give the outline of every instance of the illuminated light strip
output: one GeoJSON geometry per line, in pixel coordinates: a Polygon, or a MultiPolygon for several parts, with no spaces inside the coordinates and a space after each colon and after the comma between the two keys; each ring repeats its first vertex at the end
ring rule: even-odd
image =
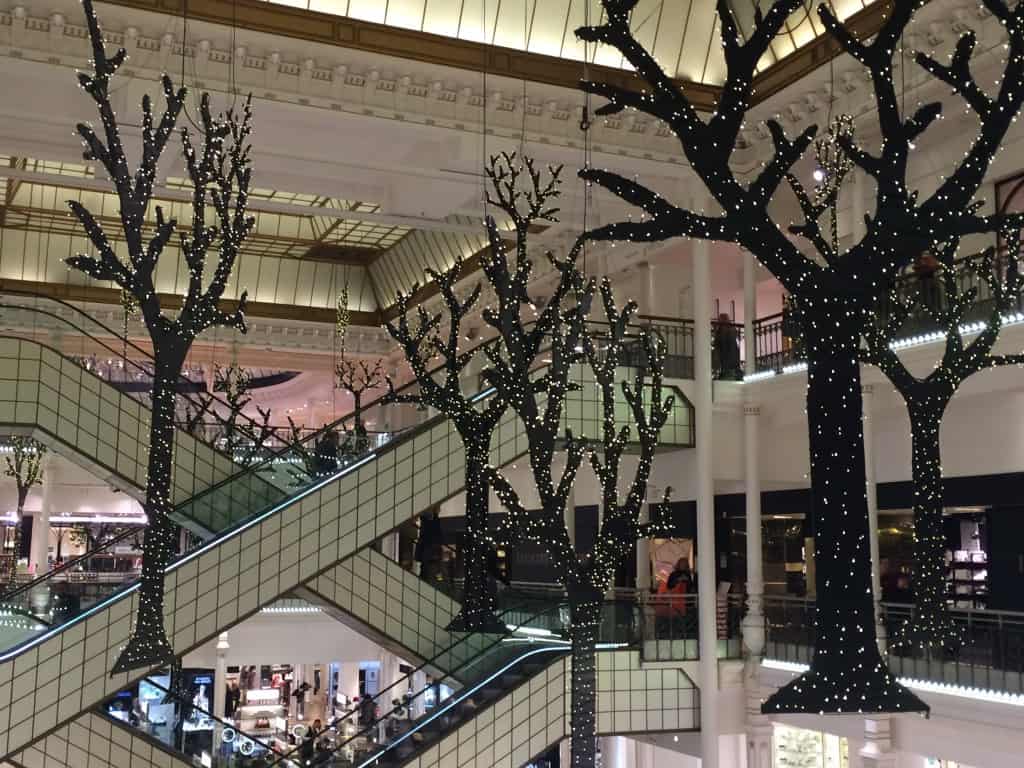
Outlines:
{"type": "MultiPolygon", "coordinates": [[[[900,350],[943,341],[947,334],[943,331],[933,331],[890,342],[889,347],[893,350],[900,350]]],[[[807,363],[803,362],[784,366],[781,371],[767,370],[744,376],[742,382],[747,383],[766,379],[781,375],[803,372],[807,370],[807,363]]],[[[987,328],[988,324],[980,321],[976,321],[972,323],[961,325],[958,330],[962,336],[969,336],[978,334],[987,328]]],[[[1011,313],[1001,317],[1001,328],[1024,324],[1024,313],[1011,313]]]]}
{"type": "Polygon", "coordinates": [[[506,624],[507,629],[510,631],[532,636],[543,637],[553,637],[555,633],[550,630],[525,626],[519,627],[512,625],[506,624]]]}
{"type": "MultiPolygon", "coordinates": [[[[1002,704],[1018,707],[1024,707],[1024,694],[1015,694],[951,684],[921,680],[913,678],[897,678],[898,682],[908,688],[926,692],[958,697],[978,701],[1002,704]]],[[[809,665],[772,659],[764,659],[761,665],[766,668],[799,674],[809,670],[809,665]]]]}
{"type": "Polygon", "coordinates": [[[550,647],[532,650],[513,660],[508,664],[468,690],[460,692],[458,696],[452,696],[444,707],[439,709],[431,717],[405,733],[399,738],[387,746],[383,751],[375,754],[354,768],[365,768],[380,759],[383,754],[393,749],[435,720],[449,711],[457,705],[525,659],[537,654],[551,652],[565,652],[563,647],[550,647]]]}

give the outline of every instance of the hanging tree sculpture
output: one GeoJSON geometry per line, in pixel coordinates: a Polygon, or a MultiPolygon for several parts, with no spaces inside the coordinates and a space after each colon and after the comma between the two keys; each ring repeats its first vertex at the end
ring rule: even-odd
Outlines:
{"type": "Polygon", "coordinates": [[[995,247],[962,264],[956,262],[957,241],[937,245],[931,250],[940,265],[938,275],[926,279],[938,282],[926,296],[919,292],[907,296],[891,290],[887,318],[881,323],[875,312],[865,315],[863,361],[877,366],[903,397],[909,413],[911,427],[914,530],[913,582],[915,602],[914,614],[890,639],[896,646],[956,650],[963,644],[963,632],[954,622],[947,606],[945,543],[943,528],[943,491],[940,444],[941,420],[952,398],[966,378],[989,368],[1024,364],[1024,354],[1008,355],[992,353],[1007,314],[1018,311],[1024,283],[1018,270],[1020,231],[1010,233],[1008,254],[998,257],[995,247]],[[915,309],[930,319],[946,337],[941,358],[929,374],[919,377],[911,372],[894,349],[894,341],[915,309]],[[958,269],[975,273],[988,289],[992,306],[980,327],[969,321],[978,301],[978,287],[961,291],[958,269]]]}
{"type": "MultiPolygon", "coordinates": [[[[489,497],[485,468],[489,460],[491,437],[508,405],[501,394],[478,401],[476,391],[463,392],[463,372],[481,349],[460,351],[464,321],[475,308],[482,289],[479,282],[465,299],[459,298],[455,287],[464,267],[459,260],[445,272],[427,271],[443,298],[447,316],[447,332],[442,332],[442,313],[431,315],[421,306],[416,307],[416,328],[410,322],[410,295],[400,294],[397,301],[400,312],[397,322],[386,324],[390,335],[399,343],[419,387],[416,393],[397,393],[390,378],[384,402],[409,403],[432,407],[450,419],[465,448],[466,554],[465,594],[461,611],[447,628],[454,631],[506,631],[505,625],[494,616],[494,598],[488,586],[487,565],[489,497]],[[442,369],[433,375],[429,368],[429,360],[438,355],[442,369]]],[[[559,196],[560,167],[549,168],[546,182],[529,157],[520,164],[515,154],[492,156],[486,169],[490,184],[487,201],[504,212],[514,226],[517,263],[513,274],[506,269],[500,273],[487,269],[488,258],[481,259],[488,282],[500,297],[502,291],[515,290],[525,305],[536,306],[528,297],[526,287],[532,266],[527,256],[528,235],[531,225],[539,221],[557,222],[554,200],[559,196]]],[[[506,350],[510,370],[525,374],[536,361],[547,332],[557,316],[559,304],[572,288],[570,272],[562,272],[552,297],[518,347],[506,350]]],[[[491,254],[497,244],[504,248],[495,231],[492,239],[491,254]]],[[[497,354],[488,343],[482,347],[488,355],[497,354]]]]}
{"type": "Polygon", "coordinates": [[[170,519],[176,384],[189,349],[197,336],[212,326],[232,327],[245,332],[244,291],[233,311],[223,311],[219,305],[243,241],[255,223],[246,211],[251,172],[248,141],[251,130],[251,104],[247,98],[240,116],[230,109],[223,117],[212,116],[208,95],[203,94],[199,109],[203,145],[197,151],[186,128],[181,133],[186,168],[192,185],[190,226],[181,235],[180,248],[189,272],[188,291],[175,318],[164,314],[154,283],[156,264],[177,230],[176,220],[164,218],[162,208],[156,204],[152,237],[145,241],[146,214],[151,202],[159,162],[184,104],[186,89],[175,89],[167,74],[162,79],[166,108],[157,120],[148,94],[142,101],[142,157],[134,173],[130,167],[111,100],[110,81],[127,57],[124,48],[107,57],[102,32],[90,0],[82,0],[92,45],[92,72],[79,72],[79,84],[96,102],[102,126],[102,139],[89,123],[78,124],[86,161],[100,163],[111,178],[119,201],[122,240],[129,260],[123,262],[100,223],[79,201],[67,202],[84,229],[97,255],[72,256],[66,263],[97,280],[113,282],[136,299],[151,340],[155,359],[146,496],[148,527],[145,540],[138,613],[129,641],[114,667],[115,672],[170,662],[174,656],[163,625],[164,571],[176,550],[175,527],[170,519]],[[215,249],[218,261],[212,275],[206,275],[206,259],[211,249],[215,249]]]}
{"type": "Polygon", "coordinates": [[[363,396],[367,392],[383,385],[387,379],[381,358],[372,364],[343,357],[335,366],[336,387],[349,392],[353,398],[353,425],[351,433],[347,436],[346,443],[343,447],[343,454],[352,457],[359,456],[369,449],[369,440],[362,413],[363,396]]]}
{"type": "MultiPolygon", "coordinates": [[[[240,422],[247,421],[243,411],[252,401],[252,376],[245,370],[234,363],[229,367],[216,366],[214,370],[214,389],[223,393],[228,413],[220,419],[224,444],[234,460],[244,465],[261,455],[263,450],[277,434],[277,429],[270,424],[272,409],[255,406],[260,421],[252,420],[251,430],[240,429],[240,422]]],[[[199,418],[212,402],[212,398],[205,398],[205,405],[200,407],[197,411],[199,418]]]]}
{"type": "MultiPolygon", "coordinates": [[[[634,381],[616,381],[616,372],[625,351],[626,332],[638,305],[631,301],[618,310],[609,280],[601,282],[601,298],[609,329],[600,352],[585,324],[595,286],[592,280],[580,286],[577,305],[563,312],[551,333],[551,362],[543,377],[544,401],[528,375],[515,376],[496,358],[485,375],[521,417],[528,439],[532,477],[542,506],[539,511],[527,510],[513,487],[497,468],[487,466],[488,477],[508,515],[494,533],[495,542],[508,547],[525,540],[542,545],[566,589],[570,606],[572,653],[571,733],[572,767],[589,768],[595,764],[596,738],[596,647],[604,594],[612,584],[616,568],[635,553],[636,540],[667,532],[664,521],[642,522],[641,515],[660,431],[672,409],[673,397],[662,398],[664,352],[662,344],[647,330],[641,335],[646,364],[634,381]],[[601,490],[602,522],[592,552],[581,557],[575,552],[565,521],[566,507],[581,464],[588,456],[601,490]],[[594,452],[568,429],[562,435],[562,418],[567,394],[580,387],[569,380],[575,364],[583,361],[591,368],[600,394],[602,415],[600,449],[594,452]],[[624,499],[619,492],[621,461],[632,432],[630,424],[620,424],[616,412],[616,388],[620,385],[641,446],[638,462],[624,499]],[[555,454],[560,448],[565,454],[565,467],[557,480],[551,475],[555,454]]],[[[519,316],[519,298],[510,292],[502,297],[502,309],[489,319],[503,337],[506,349],[514,346],[523,332],[519,316]]],[[[667,488],[662,509],[666,508],[671,489],[667,488]]]]}
{"type": "Polygon", "coordinates": [[[598,227],[584,235],[595,240],[656,241],[678,236],[734,242],[752,253],[794,298],[802,319],[808,364],[807,406],[816,555],[816,646],[810,669],[764,702],[764,712],[906,711],[927,709],[923,702],[897,683],[885,665],[875,642],[861,420],[861,393],[857,357],[862,313],[876,302],[889,279],[932,242],[1001,228],[1003,216],[980,216],[974,197],[1024,98],[1024,3],[1011,10],[1003,0],[982,0],[1009,36],[1004,75],[994,96],[987,95],[972,77],[969,66],[975,35],[965,32],[948,67],[919,52],[916,62],[959,94],[977,115],[981,129],[955,168],[924,201],[907,188],[907,160],[915,142],[941,113],[940,103],[929,103],[903,117],[893,80],[893,52],[921,0],[894,0],[886,21],[870,43],[859,41],[823,4],[818,16],[837,44],[870,71],[881,136],[877,155],[848,138],[839,138],[843,151],[877,186],[876,213],[866,218],[866,235],[840,254],[820,247],[821,231],[813,221],[797,227],[816,254],[810,259],[773,221],[767,209],[783,180],[813,140],[817,127],[810,127],[791,141],[777,122],[768,121],[775,154],[749,183],[742,183],[728,164],[751,102],[754,71],[787,18],[800,6],[800,0],[775,0],[765,14],[756,11],[751,32],[743,42],[726,0],[718,0],[717,11],[727,73],[716,108],[707,121],[700,118],[681,85],[668,76],[633,36],[628,20],[637,0],[603,0],[603,23],[577,29],[578,38],[615,47],[650,89],[640,93],[603,82],[584,82],[583,90],[609,99],[597,112],[603,116],[634,108],[664,122],[677,138],[693,172],[715,201],[714,211],[689,210],[675,205],[637,182],[605,170],[586,168],[580,175],[644,210],[644,219],[598,227]]]}
{"type": "Polygon", "coordinates": [[[16,521],[14,528],[14,566],[11,571],[12,580],[16,576],[18,559],[20,554],[24,522],[24,509],[29,493],[33,487],[43,484],[43,460],[47,451],[46,446],[33,438],[17,435],[9,439],[10,453],[5,458],[6,467],[4,474],[14,480],[17,494],[16,521]]]}

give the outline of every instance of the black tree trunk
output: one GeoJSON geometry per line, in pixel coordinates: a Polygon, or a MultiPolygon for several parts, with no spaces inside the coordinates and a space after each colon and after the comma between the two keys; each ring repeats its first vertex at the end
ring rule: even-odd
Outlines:
{"type": "Polygon", "coordinates": [[[487,536],[490,488],[485,478],[484,469],[489,459],[489,450],[485,447],[476,451],[467,446],[465,476],[466,526],[464,559],[464,591],[461,610],[446,629],[455,632],[477,632],[506,633],[507,627],[495,616],[496,596],[495,577],[490,568],[493,558],[487,536]]]}
{"type": "Polygon", "coordinates": [[[817,303],[812,312],[801,306],[808,357],[807,415],[808,419],[816,576],[816,642],[810,670],[769,697],[761,708],[767,713],[786,712],[915,711],[928,709],[924,703],[896,682],[882,659],[877,645],[874,614],[862,421],[862,395],[857,353],[861,313],[855,303],[832,300],[817,303]]]}
{"type": "Polygon", "coordinates": [[[596,714],[597,700],[596,649],[600,627],[603,596],[600,591],[589,586],[568,586],[571,616],[572,668],[570,735],[572,768],[595,768],[597,745],[596,714]]]}
{"type": "Polygon", "coordinates": [[[949,399],[941,396],[928,396],[920,403],[912,402],[909,407],[912,437],[912,462],[914,533],[913,587],[915,598],[915,611],[909,623],[899,629],[894,640],[898,647],[930,647],[955,649],[963,645],[963,636],[954,623],[947,604],[946,583],[945,538],[943,528],[943,495],[940,444],[940,422],[949,399]]]}
{"type": "Polygon", "coordinates": [[[155,345],[156,360],[153,384],[146,498],[147,530],[143,545],[143,560],[138,614],[128,644],[122,652],[112,673],[171,663],[175,657],[166,635],[163,614],[165,570],[177,550],[177,528],[170,518],[173,508],[171,490],[175,428],[175,391],[184,356],[176,347],[170,351],[155,345]]]}

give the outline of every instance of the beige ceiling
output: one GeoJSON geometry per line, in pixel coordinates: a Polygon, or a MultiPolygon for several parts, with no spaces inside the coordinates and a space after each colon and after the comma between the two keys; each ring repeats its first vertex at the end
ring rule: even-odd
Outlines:
{"type": "MultiPolygon", "coordinates": [[[[249,198],[295,209],[293,214],[255,210],[256,228],[246,241],[224,297],[235,300],[244,288],[253,302],[334,311],[340,290],[347,287],[350,310],[374,314],[393,305],[399,291],[408,292],[427,282],[426,269],[446,270],[459,258],[468,258],[481,249],[487,240],[482,225],[478,234],[471,231],[479,221],[469,216],[450,216],[454,231],[423,231],[374,221],[317,215],[317,208],[374,214],[380,212],[379,204],[269,189],[254,189],[249,198]]],[[[0,155],[0,280],[82,287],[102,286],[84,274],[68,269],[63,260],[79,252],[91,253],[91,246],[65,205],[68,198],[80,201],[101,223],[119,253],[123,249],[116,194],[97,190],[93,166],[0,155]],[[45,176],[46,181],[17,179],[17,170],[45,176]]],[[[187,290],[188,270],[174,240],[157,265],[156,290],[165,295],[183,295],[187,290]]],[[[156,198],[168,217],[176,217],[179,223],[191,220],[186,201],[156,198]]],[[[188,190],[186,180],[170,178],[165,187],[176,192],[188,190]]]]}
{"type": "MultiPolygon", "coordinates": [[[[599,23],[602,17],[601,0],[268,0],[268,2],[474,42],[516,49],[578,61],[584,60],[584,46],[575,39],[574,29],[587,23],[599,23]]],[[[638,41],[650,51],[671,76],[708,85],[721,85],[725,72],[714,0],[640,0],[632,14],[631,26],[638,41]]],[[[823,32],[815,10],[819,0],[805,0],[804,6],[794,13],[759,66],[762,70],[807,44],[823,32]]],[[[624,69],[630,68],[616,50],[606,46],[590,46],[586,58],[593,63],[624,69]]],[[[751,29],[757,0],[729,0],[742,31],[751,29]]],[[[866,7],[864,0],[830,0],[841,20],[866,7]]]]}

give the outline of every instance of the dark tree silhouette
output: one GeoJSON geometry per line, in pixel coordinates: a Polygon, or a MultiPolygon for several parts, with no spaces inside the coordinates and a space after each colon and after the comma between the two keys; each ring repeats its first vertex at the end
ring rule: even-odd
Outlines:
{"type": "Polygon", "coordinates": [[[17,520],[14,526],[14,564],[10,574],[13,581],[17,574],[17,562],[21,553],[24,525],[24,509],[29,493],[34,486],[43,485],[43,462],[47,449],[45,445],[30,437],[15,435],[9,441],[11,452],[4,457],[6,468],[3,473],[14,480],[17,494],[17,520]]]}
{"type": "MultiPolygon", "coordinates": [[[[244,465],[260,455],[264,447],[277,435],[277,429],[270,424],[272,409],[255,406],[260,421],[248,419],[243,412],[252,402],[251,374],[236,364],[226,367],[216,366],[214,372],[214,389],[223,393],[227,414],[218,419],[221,423],[221,436],[228,451],[233,459],[244,465]]],[[[198,407],[197,412],[200,418],[213,399],[205,398],[205,405],[198,407]]],[[[189,420],[193,418],[187,413],[189,420]]]]}
{"type": "Polygon", "coordinates": [[[729,163],[750,105],[755,68],[800,0],[775,0],[765,12],[756,11],[752,31],[742,41],[727,0],[718,0],[717,10],[727,73],[714,113],[703,121],[685,93],[633,36],[628,21],[637,0],[604,0],[601,23],[576,30],[581,40],[614,46],[649,89],[637,92],[603,82],[583,82],[582,89],[609,100],[596,114],[608,115],[635,108],[660,120],[675,134],[693,172],[715,203],[707,212],[677,206],[641,184],[604,169],[585,168],[580,175],[644,210],[644,218],[599,227],[585,234],[589,239],[655,241],[680,236],[733,242],[750,251],[794,297],[802,322],[808,368],[807,406],[816,555],[816,646],[809,671],[765,700],[764,712],[925,711],[926,705],[894,680],[876,646],[872,601],[858,355],[862,317],[897,271],[932,243],[1002,228],[1007,215],[981,216],[974,197],[1024,98],[1024,3],[1011,10],[1003,0],[982,0],[1009,35],[1004,75],[994,96],[987,95],[970,75],[969,60],[976,38],[965,32],[948,67],[919,52],[916,62],[959,94],[977,114],[980,131],[954,169],[925,201],[907,187],[907,162],[914,143],[942,112],[941,103],[924,104],[911,115],[902,116],[893,76],[893,57],[904,31],[922,0],[895,0],[882,27],[870,42],[859,41],[823,4],[818,13],[830,36],[870,72],[881,136],[878,155],[843,136],[838,143],[851,161],[874,180],[877,189],[875,215],[866,217],[866,235],[841,253],[832,252],[815,219],[793,228],[816,254],[809,258],[772,219],[767,207],[790,171],[814,139],[816,125],[790,140],[777,122],[768,121],[775,154],[748,184],[740,181],[729,163]]]}
{"type": "Polygon", "coordinates": [[[1000,333],[1005,315],[1018,309],[1024,283],[1019,272],[1020,231],[1009,235],[1009,253],[999,256],[993,247],[965,263],[956,263],[957,241],[940,244],[931,250],[940,266],[938,275],[926,278],[939,284],[943,289],[904,295],[892,290],[885,323],[873,312],[865,315],[861,360],[879,367],[905,400],[911,423],[914,530],[913,582],[916,608],[911,619],[898,629],[891,642],[898,647],[958,649],[964,641],[961,629],[954,623],[947,606],[945,543],[942,521],[944,507],[940,444],[941,421],[949,403],[965,379],[988,368],[1024,364],[1024,354],[1006,355],[991,353],[1000,333]],[[914,376],[897,354],[893,343],[915,309],[926,316],[945,334],[943,353],[935,368],[925,376],[914,376]],[[988,289],[992,305],[983,323],[968,322],[979,301],[977,286],[961,291],[959,270],[975,273],[988,289]],[[978,334],[968,342],[969,333],[978,334]]]}
{"type": "Polygon", "coordinates": [[[368,391],[384,385],[387,379],[381,358],[372,363],[343,357],[335,366],[336,386],[350,393],[354,401],[352,429],[347,442],[350,443],[348,450],[354,457],[360,455],[369,449],[369,440],[363,417],[362,407],[364,394],[368,391]]]}
{"type": "MultiPolygon", "coordinates": [[[[601,282],[602,303],[609,328],[599,351],[585,324],[595,288],[592,280],[579,285],[578,304],[562,313],[551,331],[551,362],[542,380],[544,399],[528,375],[516,378],[498,362],[492,370],[485,373],[521,417],[528,437],[532,475],[541,503],[540,511],[527,511],[514,488],[496,467],[487,466],[487,476],[508,513],[494,534],[495,543],[508,547],[525,540],[543,545],[566,588],[570,606],[572,651],[571,744],[573,768],[592,768],[596,749],[596,648],[604,594],[612,584],[616,568],[634,554],[637,538],[649,538],[668,529],[661,521],[641,522],[641,514],[659,433],[672,409],[673,397],[662,398],[664,347],[648,330],[641,335],[646,364],[634,381],[616,381],[616,372],[625,351],[626,333],[637,306],[632,300],[619,311],[608,279],[601,282]],[[581,464],[588,457],[601,489],[603,520],[592,552],[580,557],[574,549],[565,522],[566,507],[581,464]],[[562,417],[567,393],[580,387],[569,379],[578,362],[589,364],[601,395],[602,427],[600,450],[593,451],[569,430],[562,434],[562,417]],[[624,499],[619,491],[622,457],[632,432],[631,424],[620,424],[616,414],[616,387],[620,384],[640,445],[639,459],[624,499]],[[567,464],[557,481],[552,474],[555,452],[564,448],[567,464]]],[[[509,348],[516,344],[523,330],[513,306],[518,298],[509,296],[509,310],[491,319],[509,348]]]]}
{"type": "MultiPolygon", "coordinates": [[[[476,390],[463,391],[463,372],[480,350],[460,351],[464,321],[475,308],[483,287],[478,283],[464,300],[455,289],[464,265],[459,260],[445,272],[427,270],[444,300],[447,317],[447,332],[442,331],[442,313],[431,315],[421,306],[416,307],[416,328],[410,322],[410,295],[398,295],[399,319],[386,325],[390,334],[400,345],[418,384],[417,393],[397,393],[390,378],[384,402],[412,403],[432,407],[449,418],[462,439],[466,454],[465,483],[467,537],[465,592],[462,609],[448,628],[457,631],[506,631],[494,614],[494,597],[489,589],[486,567],[489,488],[485,474],[492,435],[508,405],[503,395],[478,400],[476,390]],[[442,367],[439,374],[431,373],[428,361],[439,355],[442,367]]],[[[518,309],[522,305],[537,305],[526,293],[532,265],[526,255],[530,226],[539,221],[555,222],[558,209],[551,204],[559,196],[560,167],[549,168],[546,182],[529,157],[520,164],[515,154],[492,156],[486,170],[491,185],[487,201],[502,211],[514,225],[516,266],[511,270],[504,256],[504,244],[490,219],[491,257],[483,259],[484,274],[502,303],[508,293],[518,309]],[[500,249],[502,267],[494,267],[500,249]]],[[[563,271],[553,294],[531,329],[517,338],[517,346],[499,351],[493,343],[483,347],[489,359],[504,359],[508,372],[525,375],[536,362],[547,331],[558,316],[558,307],[571,288],[571,270],[563,271]]],[[[485,320],[493,310],[484,309],[485,320]]],[[[580,250],[573,249],[572,260],[580,250]]]]}
{"type": "Polygon", "coordinates": [[[233,327],[245,332],[245,292],[232,312],[221,310],[220,302],[240,248],[255,222],[246,212],[251,173],[248,142],[251,129],[251,104],[247,98],[241,117],[231,110],[221,117],[212,116],[208,94],[203,95],[198,109],[203,143],[197,152],[186,128],[181,133],[185,161],[192,188],[192,221],[180,238],[180,248],[190,273],[187,293],[176,318],[164,313],[153,280],[158,259],[177,231],[177,221],[165,218],[161,206],[155,205],[155,223],[147,243],[146,213],[151,203],[158,166],[184,104],[186,89],[175,89],[167,74],[162,79],[166,108],[157,119],[149,95],[142,98],[142,157],[134,173],[129,165],[110,95],[110,81],[127,57],[124,48],[109,57],[91,0],[82,0],[92,45],[92,72],[78,72],[79,83],[97,104],[103,138],[86,122],[76,126],[85,146],[84,159],[101,164],[110,177],[119,200],[122,238],[128,258],[127,263],[118,256],[106,232],[89,211],[75,200],[67,203],[90,239],[96,255],[81,254],[67,259],[68,264],[95,279],[112,282],[136,299],[152,343],[155,361],[153,382],[146,506],[149,525],[145,540],[138,614],[128,643],[115,665],[114,672],[168,663],[175,657],[163,624],[164,571],[176,549],[175,525],[170,521],[176,384],[189,349],[196,337],[211,326],[233,327]],[[206,275],[206,260],[211,249],[216,249],[217,263],[212,275],[206,275]]]}

